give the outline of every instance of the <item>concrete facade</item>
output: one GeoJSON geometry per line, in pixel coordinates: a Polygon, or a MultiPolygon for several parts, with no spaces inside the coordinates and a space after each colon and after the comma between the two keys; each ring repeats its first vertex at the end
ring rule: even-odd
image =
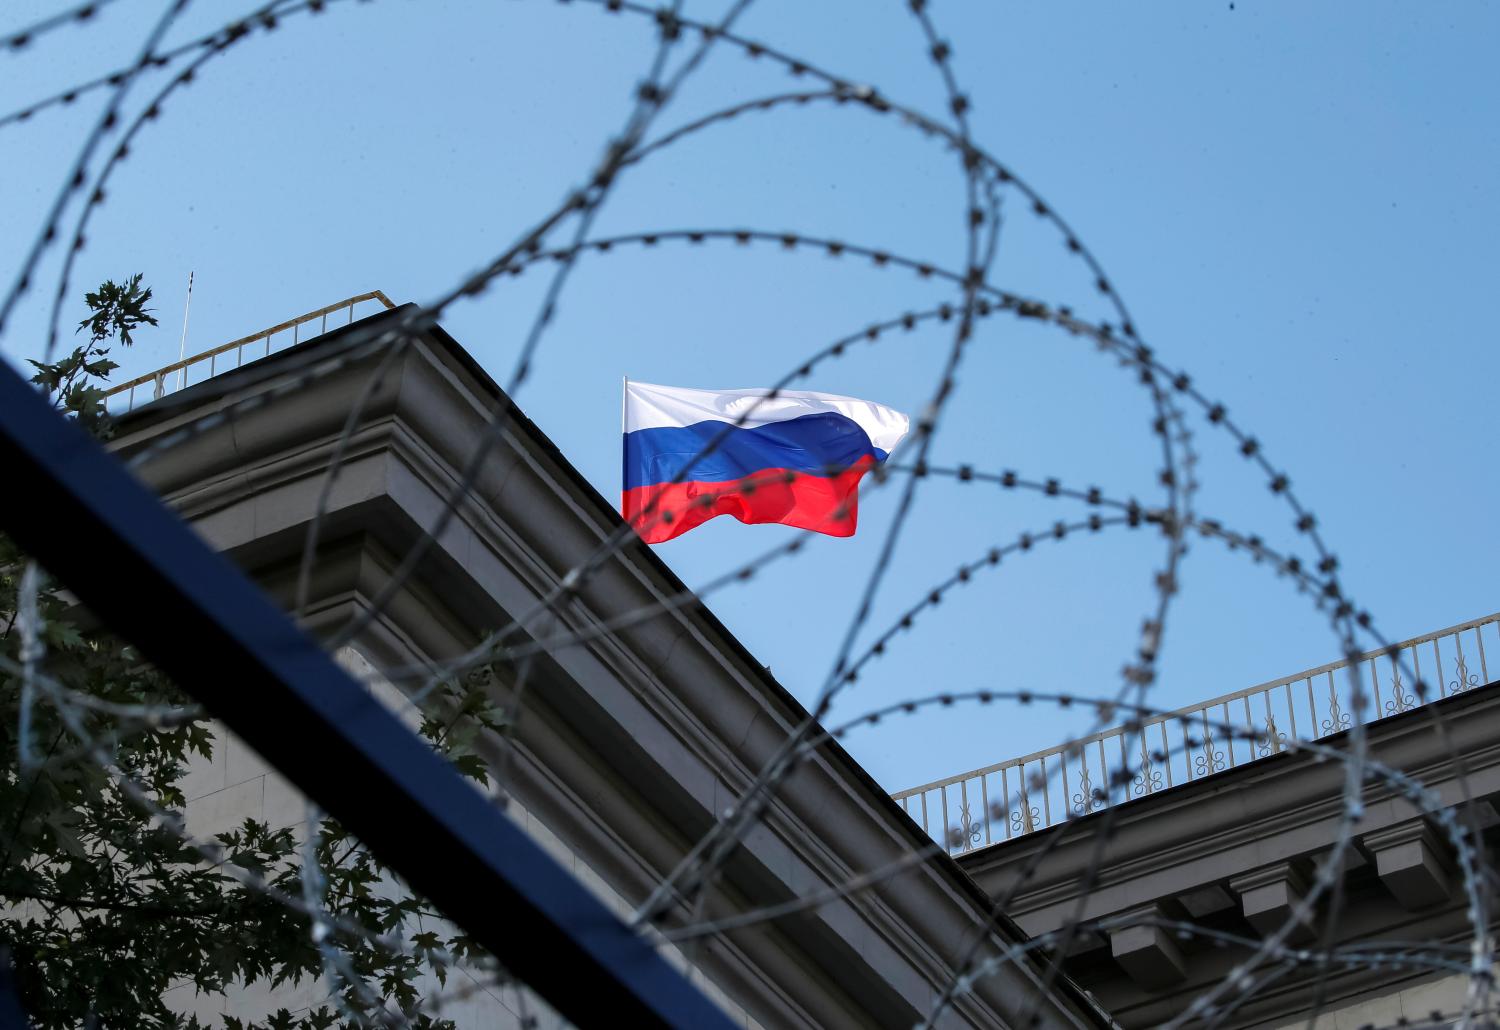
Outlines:
{"type": "MultiPolygon", "coordinates": [[[[1175,920],[1257,941],[1281,930],[1338,839],[1344,806],[1345,766],[1304,753],[1286,752],[960,857],[960,863],[989,894],[1015,891],[1008,912],[1031,936],[1056,931],[1074,919],[1111,919],[1111,930],[1077,936],[1062,964],[1124,1027],[1153,1026],[1181,1012],[1195,997],[1217,986],[1253,949],[1170,932],[1159,923],[1175,920]],[[1037,870],[1018,887],[1021,871],[1034,862],[1037,870]]],[[[1364,787],[1362,812],[1352,826],[1352,846],[1338,872],[1344,900],[1338,920],[1328,927],[1326,896],[1310,919],[1290,927],[1286,942],[1293,955],[1284,969],[1215,1025],[1230,1027],[1305,1027],[1321,990],[1320,1027],[1386,1026],[1460,1008],[1469,979],[1463,975],[1474,930],[1448,838],[1436,832],[1430,817],[1387,784],[1372,782],[1364,787]],[[1400,951],[1402,942],[1452,947],[1456,969],[1352,966],[1327,971],[1320,989],[1317,963],[1296,960],[1296,947],[1325,938],[1335,946],[1400,951]]],[[[1484,851],[1493,854],[1500,794],[1500,693],[1492,684],[1368,726],[1371,759],[1411,776],[1480,829],[1484,851]]],[[[1347,734],[1320,742],[1339,748],[1347,734]]]]}
{"type": "MultiPolygon", "coordinates": [[[[366,389],[373,386],[328,497],[305,623],[316,632],[333,630],[366,609],[441,507],[494,410],[511,416],[469,499],[414,575],[351,645],[346,659],[386,671],[463,654],[494,630],[543,605],[565,574],[620,526],[618,516],[447,335],[434,329],[408,345],[375,383],[380,355],[356,347],[353,335],[398,309],[168,397],[125,418],[115,445],[124,457],[160,448],[141,474],[206,537],[286,604],[293,593],[298,557],[348,414],[366,389]],[[216,413],[227,416],[185,436],[181,431],[216,413]]],[[[530,629],[539,636],[595,631],[585,643],[545,649],[530,663],[522,691],[512,670],[501,669],[492,689],[520,710],[513,746],[484,742],[504,772],[511,814],[622,913],[637,905],[744,789],[806,712],[696,600],[604,634],[606,621],[683,594],[685,588],[648,548],[634,541],[530,629]]],[[[885,883],[807,913],[713,937],[692,950],[692,975],[734,1017],[748,1027],[910,1027],[951,979],[954,961],[991,900],[952,860],[940,855],[885,883]]],[[[927,843],[920,831],[836,742],[827,742],[797,770],[726,867],[705,911],[715,917],[785,902],[892,863],[927,843]]],[[[246,750],[227,740],[211,764],[194,771],[189,816],[195,831],[210,832],[248,816],[299,822],[301,799],[246,750]]],[[[1004,1027],[1035,1008],[1044,1026],[1098,1026],[1109,1021],[1066,977],[1043,992],[1038,964],[1022,962],[960,996],[941,1026],[1004,1027]]],[[[499,1007],[464,1018],[476,1026],[513,1026],[516,1007],[497,997],[499,1007]]],[[[992,954],[1020,938],[1004,920],[987,938],[981,954],[992,954]]],[[[266,998],[205,1004],[262,1004],[266,998]]]]}

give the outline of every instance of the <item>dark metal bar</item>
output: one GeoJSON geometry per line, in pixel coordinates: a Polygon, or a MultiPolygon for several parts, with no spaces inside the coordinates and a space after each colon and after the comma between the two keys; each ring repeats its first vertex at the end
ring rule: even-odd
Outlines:
{"type": "Polygon", "coordinates": [[[0,456],[7,489],[0,505],[0,526],[113,629],[127,639],[370,847],[372,851],[478,940],[509,970],[573,1022],[584,1025],[726,1028],[732,1024],[712,1003],[336,664],[226,559],[215,552],[106,452],[60,415],[5,362],[0,360],[0,456]]]}
{"type": "Polygon", "coordinates": [[[11,959],[8,951],[0,950],[0,1030],[29,1030],[30,1025],[21,1003],[16,985],[11,959]]]}

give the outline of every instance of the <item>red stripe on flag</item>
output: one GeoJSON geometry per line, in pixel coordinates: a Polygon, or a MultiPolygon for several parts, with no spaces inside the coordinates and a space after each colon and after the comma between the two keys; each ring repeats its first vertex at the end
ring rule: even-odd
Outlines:
{"type": "Polygon", "coordinates": [[[833,477],[823,477],[781,469],[765,469],[739,480],[723,482],[692,481],[636,487],[622,493],[622,513],[647,543],[660,543],[678,536],[716,516],[729,515],[746,524],[775,523],[841,537],[853,536],[856,529],[859,479],[875,464],[872,458],[866,458],[833,477]]]}

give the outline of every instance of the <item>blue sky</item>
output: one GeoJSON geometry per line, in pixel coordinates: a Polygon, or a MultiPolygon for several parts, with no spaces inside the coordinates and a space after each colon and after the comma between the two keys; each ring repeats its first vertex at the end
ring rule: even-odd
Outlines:
{"type": "MultiPolygon", "coordinates": [[[[1491,47],[1500,34],[1500,8],[1482,3],[1225,3],[935,3],[981,143],[1033,183],[1101,259],[1148,341],[1254,431],[1319,517],[1355,596],[1396,639],[1496,611],[1494,386],[1500,366],[1488,300],[1498,279],[1500,121],[1491,47]]],[[[122,358],[126,377],[175,360],[187,273],[196,271],[190,353],[373,287],[400,301],[429,299],[500,251],[580,181],[624,119],[654,44],[647,22],[589,4],[340,2],[318,16],[298,15],[213,61],[140,138],[93,223],[74,290],[140,270],[155,289],[162,326],[122,358]]],[[[619,377],[708,388],[764,386],[835,338],[872,322],[953,299],[939,284],[802,250],[662,247],[584,260],[518,401],[607,497],[619,491],[619,377]]],[[[956,267],[963,263],[963,186],[955,158],[894,119],[856,108],[809,107],[743,117],[690,139],[629,170],[599,219],[595,235],[673,228],[751,227],[837,237],[956,267]]],[[[1160,538],[1120,531],[1035,550],[975,580],[897,646],[839,704],[843,714],[938,690],[986,687],[1112,693],[1148,605],[1160,538]]],[[[1038,326],[996,318],[979,329],[933,456],[1154,499],[1150,407],[1131,378],[1080,342],[1038,326]]],[[[1179,705],[1336,658],[1324,621],[1282,582],[1209,544],[1194,545],[1168,629],[1157,703],[1179,705]]],[[[710,605],[791,690],[808,699],[822,680],[893,510],[894,490],[867,499],[858,538],[820,540],[797,560],[713,598],[710,605]]],[[[945,98],[904,3],[756,3],[741,31],[938,116],[945,98]]],[[[892,790],[1044,747],[1086,728],[1085,714],[988,709],[931,713],[851,737],[850,749],[892,790]]],[[[871,623],[880,628],[962,561],[1077,509],[984,486],[926,484],[871,623]]],[[[98,96],[0,130],[0,238],[7,284],[99,104],[98,96]]],[[[0,60],[0,105],[7,111],[118,65],[139,45],[158,4],[117,0],[88,29],[64,28],[0,60]]],[[[806,384],[916,411],[933,387],[949,337],[929,327],[851,351],[806,384]]],[[[1091,278],[1050,229],[1009,196],[995,282],[1103,317],[1091,278]]],[[[500,380],[508,374],[545,280],[533,274],[451,309],[443,324],[500,380]]],[[[1290,520],[1221,434],[1202,424],[1203,512],[1292,545],[1290,520]]],[[[718,50],[656,125],[667,129],[725,104],[805,86],[772,64],[718,50]]],[[[789,530],[718,520],[658,550],[690,584],[788,538],[789,530]]],[[[34,295],[0,338],[11,360],[38,352],[47,310],[34,295]]],[[[197,2],[172,38],[203,31],[238,7],[197,2]]],[[[0,14],[1,31],[59,8],[23,0],[0,14]]]]}

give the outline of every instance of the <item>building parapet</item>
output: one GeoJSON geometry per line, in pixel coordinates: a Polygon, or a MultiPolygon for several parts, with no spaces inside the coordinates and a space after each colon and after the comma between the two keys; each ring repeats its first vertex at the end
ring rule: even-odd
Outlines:
{"type": "Polygon", "coordinates": [[[1283,751],[1288,740],[1311,741],[1349,729],[1353,721],[1372,722],[1490,682],[1483,636],[1500,645],[1500,612],[1346,659],[1309,669],[1171,712],[1130,721],[1056,746],[896,793],[893,797],[924,831],[955,855],[996,844],[1124,802],[1154,794],[1283,751]],[[1351,702],[1353,683],[1368,684],[1364,697],[1373,717],[1351,702]],[[1402,669],[1415,675],[1409,683],[1402,669]]]}
{"type": "MultiPolygon", "coordinates": [[[[147,374],[117,385],[105,392],[105,404],[110,413],[117,415],[131,411],[137,402],[146,403],[244,364],[326,333],[329,315],[345,314],[344,325],[354,322],[356,308],[364,309],[376,303],[389,310],[395,306],[381,290],[374,290],[327,305],[271,327],[185,358],[147,374]],[[316,332],[309,330],[314,321],[319,323],[316,332]]],[[[360,317],[375,312],[366,309],[360,317]]]]}

